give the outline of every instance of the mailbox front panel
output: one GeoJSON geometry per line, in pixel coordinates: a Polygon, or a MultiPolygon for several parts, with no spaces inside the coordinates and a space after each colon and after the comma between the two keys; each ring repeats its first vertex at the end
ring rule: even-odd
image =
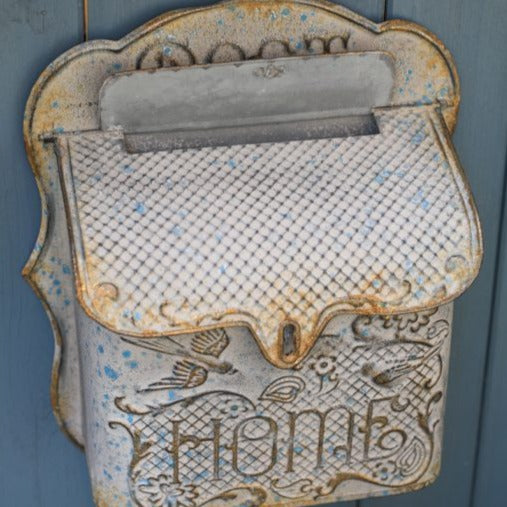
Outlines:
{"type": "Polygon", "coordinates": [[[86,414],[87,452],[97,505],[128,505],[128,501],[140,506],[222,506],[317,505],[343,499],[413,491],[433,481],[439,472],[444,404],[452,319],[452,304],[420,313],[394,316],[341,316],[330,322],[307,357],[297,366],[284,371],[267,362],[247,331],[240,328],[220,329],[184,336],[141,339],[117,335],[96,324],[81,313],[79,321],[83,340],[82,357],[84,371],[89,371],[84,383],[86,414]]]}

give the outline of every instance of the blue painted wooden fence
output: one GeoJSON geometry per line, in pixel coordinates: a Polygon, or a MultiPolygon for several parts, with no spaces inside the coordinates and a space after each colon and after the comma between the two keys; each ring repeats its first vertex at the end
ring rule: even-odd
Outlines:
{"type": "MultiPolygon", "coordinates": [[[[455,143],[472,185],[484,227],[485,257],[481,273],[471,290],[458,301],[456,308],[442,473],[435,485],[412,495],[339,504],[348,507],[498,507],[507,506],[507,206],[505,197],[507,178],[507,0],[341,0],[343,4],[375,20],[405,18],[424,24],[441,38],[455,56],[462,81],[463,99],[455,143]]],[[[86,13],[90,38],[118,38],[143,22],[168,9],[203,4],[206,0],[27,0],[0,0],[0,213],[0,505],[7,507],[92,507],[84,456],[60,432],[52,415],[48,389],[53,347],[50,326],[40,304],[19,273],[29,254],[38,230],[40,214],[39,196],[24,153],[21,128],[24,105],[30,88],[40,71],[61,52],[83,40],[86,13]]]]}

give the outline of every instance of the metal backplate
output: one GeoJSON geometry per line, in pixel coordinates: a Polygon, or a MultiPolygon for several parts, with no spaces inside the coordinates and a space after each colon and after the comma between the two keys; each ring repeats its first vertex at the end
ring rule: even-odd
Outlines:
{"type": "Polygon", "coordinates": [[[33,252],[24,269],[24,274],[43,301],[51,319],[56,342],[52,386],[52,397],[55,413],[63,429],[77,442],[83,443],[82,413],[75,322],[76,304],[69,243],[56,157],[52,146],[43,143],[44,136],[80,130],[92,130],[100,128],[98,109],[100,89],[107,78],[119,72],[196,64],[209,64],[258,58],[271,59],[296,55],[311,55],[352,51],[385,51],[394,56],[394,86],[390,106],[440,102],[444,119],[450,131],[454,128],[459,101],[459,84],[455,68],[449,53],[435,37],[419,26],[403,21],[392,21],[378,25],[334,4],[316,1],[274,1],[236,1],[218,4],[210,7],[170,12],[155,19],[119,41],[95,41],[78,46],[61,56],[42,73],[28,100],[24,124],[24,132],[28,155],[38,183],[42,204],[42,220],[39,236],[33,252]]]}

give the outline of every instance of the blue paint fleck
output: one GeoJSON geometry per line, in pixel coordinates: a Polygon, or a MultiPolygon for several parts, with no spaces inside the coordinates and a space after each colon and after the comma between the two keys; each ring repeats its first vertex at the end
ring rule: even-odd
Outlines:
{"type": "Polygon", "coordinates": [[[62,270],[64,274],[70,274],[71,272],[71,270],[69,266],[65,264],[62,265],[62,270]]]}
{"type": "Polygon", "coordinates": [[[234,159],[230,159],[228,162],[229,167],[233,168],[232,169],[236,168],[237,165],[234,159]]]}
{"type": "Polygon", "coordinates": [[[301,14],[300,18],[302,22],[305,22],[308,18],[309,17],[305,14],[301,14]]]}
{"type": "Polygon", "coordinates": [[[140,214],[145,214],[146,210],[144,203],[139,202],[137,203],[136,204],[135,211],[140,214]]]}
{"type": "Polygon", "coordinates": [[[172,54],[172,48],[167,46],[163,48],[163,54],[166,56],[168,56],[172,54]]]}
{"type": "Polygon", "coordinates": [[[171,229],[171,234],[176,235],[174,236],[180,237],[182,234],[182,228],[177,225],[171,229]]]}
{"type": "Polygon", "coordinates": [[[281,12],[282,16],[289,16],[290,14],[290,9],[288,8],[284,8],[281,12]]]}
{"type": "Polygon", "coordinates": [[[129,366],[132,369],[136,369],[138,366],[138,362],[136,361],[130,361],[129,366]]]}
{"type": "Polygon", "coordinates": [[[54,108],[58,108],[59,106],[58,100],[57,102],[56,100],[52,102],[51,107],[54,108]]]}
{"type": "Polygon", "coordinates": [[[135,321],[139,321],[141,318],[141,313],[138,311],[134,311],[133,316],[133,317],[135,321]]]}
{"type": "Polygon", "coordinates": [[[443,87],[438,93],[438,94],[441,98],[449,94],[449,88],[447,87],[443,87]]]}
{"type": "Polygon", "coordinates": [[[131,351],[129,350],[125,350],[122,352],[122,356],[126,358],[129,358],[131,355],[131,351]]]}
{"type": "Polygon", "coordinates": [[[375,181],[379,184],[383,184],[388,177],[393,173],[393,171],[389,169],[384,169],[375,177],[375,181]]]}
{"type": "Polygon", "coordinates": [[[113,368],[108,365],[107,364],[104,368],[104,372],[108,378],[109,378],[114,381],[118,379],[119,375],[113,368]]]}
{"type": "Polygon", "coordinates": [[[424,199],[424,193],[422,190],[418,190],[417,192],[411,200],[412,203],[415,204],[420,204],[424,199]]]}
{"type": "Polygon", "coordinates": [[[104,353],[104,349],[102,345],[99,345],[97,348],[98,352],[101,354],[103,354],[104,353]]]}
{"type": "Polygon", "coordinates": [[[118,71],[122,69],[122,64],[118,62],[114,63],[113,66],[114,70],[118,71]]]}

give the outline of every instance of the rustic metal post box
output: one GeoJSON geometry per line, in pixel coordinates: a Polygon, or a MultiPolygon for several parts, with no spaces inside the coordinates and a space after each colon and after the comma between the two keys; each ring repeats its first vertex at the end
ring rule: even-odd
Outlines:
{"type": "Polygon", "coordinates": [[[165,14],[119,41],[94,41],[74,48],[52,63],[36,83],[27,105],[25,131],[27,150],[41,191],[43,214],[40,237],[24,272],[43,301],[54,329],[56,344],[52,389],[55,413],[63,429],[86,451],[96,505],[177,507],[315,505],[336,500],[412,491],[432,482],[439,469],[453,302],[470,284],[478,273],[482,252],[480,225],[470,191],[450,141],[459,102],[459,82],[451,57],[436,38],[418,25],[397,21],[376,25],[341,7],[322,2],[248,0],[165,14]]]}

